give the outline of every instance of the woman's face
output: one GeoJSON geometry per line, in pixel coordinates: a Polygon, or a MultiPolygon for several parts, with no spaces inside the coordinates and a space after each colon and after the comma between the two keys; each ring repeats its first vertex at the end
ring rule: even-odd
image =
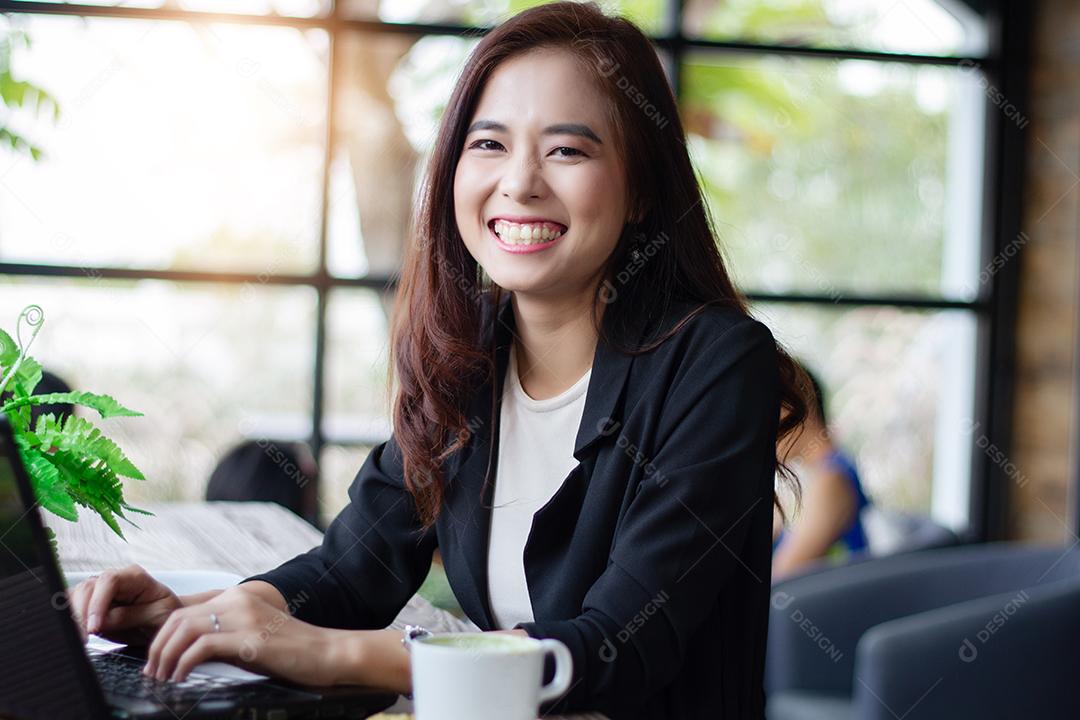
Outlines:
{"type": "Polygon", "coordinates": [[[519,295],[568,296],[588,290],[598,279],[598,272],[616,245],[627,218],[625,174],[601,95],[569,52],[535,50],[502,62],[489,77],[469,126],[454,178],[456,224],[469,252],[496,284],[519,295]]]}

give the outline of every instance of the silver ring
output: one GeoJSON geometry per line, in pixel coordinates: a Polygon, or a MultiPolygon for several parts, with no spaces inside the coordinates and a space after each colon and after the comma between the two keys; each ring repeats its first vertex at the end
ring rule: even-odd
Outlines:
{"type": "Polygon", "coordinates": [[[215,613],[210,613],[210,618],[213,629],[213,632],[220,632],[220,625],[218,617],[215,613]]]}
{"type": "Polygon", "coordinates": [[[406,623],[401,641],[406,650],[410,650],[410,643],[416,639],[430,636],[434,634],[422,626],[407,624],[406,623]]]}

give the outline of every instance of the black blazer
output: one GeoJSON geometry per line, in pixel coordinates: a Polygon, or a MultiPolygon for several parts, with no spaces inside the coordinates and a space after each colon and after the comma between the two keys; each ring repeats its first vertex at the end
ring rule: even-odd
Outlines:
{"type": "MultiPolygon", "coordinates": [[[[579,461],[549,502],[536,513],[523,557],[535,621],[516,625],[537,638],[557,638],[570,647],[575,675],[567,695],[540,708],[551,713],[599,710],[613,719],[675,720],[763,718],[763,679],[771,569],[772,496],[780,393],[774,339],[766,326],[731,309],[710,306],[655,350],[634,358],[599,341],[573,455],[579,461]]],[[[445,460],[446,502],[433,529],[420,533],[414,504],[404,488],[400,450],[392,438],[371,451],[349,489],[350,502],[328,527],[322,545],[250,580],[265,580],[280,590],[297,618],[322,626],[373,630],[388,626],[426,578],[434,548],[439,547],[452,590],[468,617],[483,630],[493,630],[486,562],[493,483],[484,481],[491,441],[498,441],[498,407],[492,418],[490,382],[475,397],[468,416],[477,430],[469,444],[445,460]]],[[[503,301],[496,325],[499,399],[515,321],[509,301],[503,301]]],[[[663,327],[669,328],[694,305],[673,306],[663,327]]],[[[546,679],[554,672],[549,658],[546,679]]]]}

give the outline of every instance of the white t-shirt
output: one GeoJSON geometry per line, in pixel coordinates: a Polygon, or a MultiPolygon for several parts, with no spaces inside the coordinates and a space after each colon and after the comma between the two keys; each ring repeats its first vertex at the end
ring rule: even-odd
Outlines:
{"type": "Polygon", "coordinates": [[[524,392],[517,372],[516,351],[512,346],[501,402],[498,458],[494,492],[488,560],[489,589],[494,621],[498,629],[510,629],[519,622],[532,622],[534,618],[524,570],[523,551],[532,526],[534,513],[546,504],[578,462],[572,454],[584,407],[591,369],[563,393],[549,399],[535,400],[524,392]]]}

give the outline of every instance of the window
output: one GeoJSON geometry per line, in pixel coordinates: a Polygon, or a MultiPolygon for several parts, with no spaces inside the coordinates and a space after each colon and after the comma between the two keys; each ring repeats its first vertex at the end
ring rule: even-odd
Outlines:
{"type": "MultiPolygon", "coordinates": [[[[55,95],[62,111],[57,122],[16,107],[4,121],[45,151],[43,160],[7,150],[0,182],[0,303],[10,318],[28,301],[45,306],[48,320],[34,351],[43,363],[83,387],[113,394],[148,417],[114,422],[151,482],[128,484],[135,499],[199,497],[216,455],[248,434],[310,439],[323,468],[323,516],[332,518],[368,449],[388,436],[387,317],[414,193],[451,86],[478,32],[536,1],[364,2],[357,0],[207,0],[108,2],[11,7],[2,20],[6,32],[23,29],[34,43],[13,46],[14,73],[55,95]]],[[[628,15],[653,37],[679,99],[691,152],[733,273],[759,317],[826,381],[835,433],[857,459],[870,493],[885,507],[928,512],[959,530],[979,524],[990,476],[980,465],[974,432],[1001,399],[1000,367],[987,350],[1009,332],[993,258],[1007,227],[987,208],[1005,181],[1001,115],[988,88],[1003,85],[1001,3],[864,0],[624,0],[604,7],[628,15]]]]}

